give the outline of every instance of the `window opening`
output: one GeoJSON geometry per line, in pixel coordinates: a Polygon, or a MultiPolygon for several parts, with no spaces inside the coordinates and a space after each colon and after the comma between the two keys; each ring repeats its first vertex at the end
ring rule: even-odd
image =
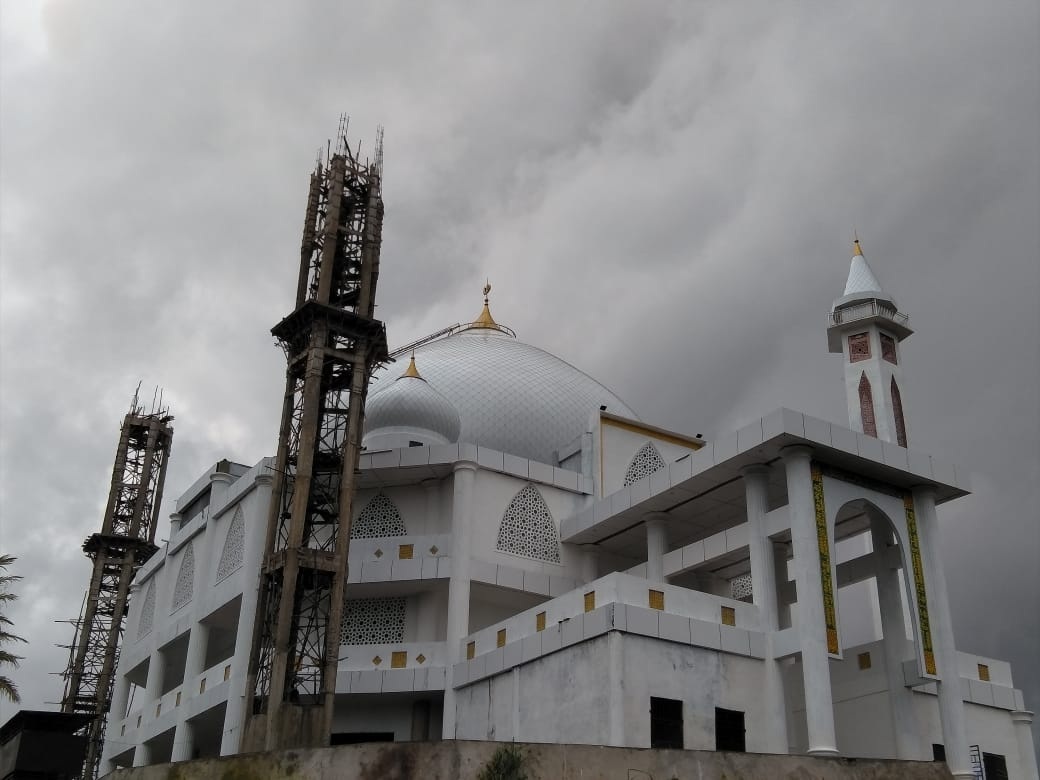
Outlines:
{"type": "Polygon", "coordinates": [[[650,702],[651,736],[651,748],[668,749],[683,749],[684,745],[683,736],[683,702],[679,700],[657,697],[651,697],[650,702]]]}
{"type": "Polygon", "coordinates": [[[716,707],[715,711],[716,729],[716,750],[723,751],[746,752],[745,734],[745,717],[744,712],[725,709],[716,707]]]}

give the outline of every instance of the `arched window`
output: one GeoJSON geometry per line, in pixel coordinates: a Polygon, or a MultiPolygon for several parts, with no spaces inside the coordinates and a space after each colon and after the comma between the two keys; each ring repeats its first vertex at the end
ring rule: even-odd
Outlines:
{"type": "Polygon", "coordinates": [[[406,535],[406,529],[399,511],[394,502],[384,493],[380,492],[371,499],[351,526],[350,538],[370,538],[406,535]]]}
{"type": "Polygon", "coordinates": [[[149,582],[143,601],[138,624],[137,639],[141,639],[145,636],[152,630],[154,619],[156,596],[155,581],[153,577],[149,582]]]}
{"type": "Polygon", "coordinates": [[[241,506],[237,506],[227,531],[225,541],[219,561],[216,573],[216,583],[221,582],[242,566],[243,561],[245,536],[244,527],[244,520],[241,506]]]}
{"type": "Polygon", "coordinates": [[[633,457],[626,471],[623,486],[628,486],[657,471],[667,465],[653,443],[648,441],[633,457]]]}
{"type": "Polygon", "coordinates": [[[175,585],[173,596],[172,611],[176,611],[190,601],[193,595],[193,586],[195,562],[192,544],[189,542],[185,547],[175,585]]]}
{"type": "Polygon", "coordinates": [[[540,493],[533,484],[527,484],[513,498],[506,509],[500,525],[496,548],[501,551],[554,563],[560,563],[560,547],[558,531],[550,511],[540,493]]]}
{"type": "Polygon", "coordinates": [[[902,447],[907,447],[907,439],[900,392],[894,376],[891,378],[891,394],[897,439],[897,443],[902,447]]]}
{"type": "Polygon", "coordinates": [[[864,434],[877,438],[877,433],[875,413],[872,397],[871,384],[863,371],[859,385],[859,394],[861,417],[864,434]]]}

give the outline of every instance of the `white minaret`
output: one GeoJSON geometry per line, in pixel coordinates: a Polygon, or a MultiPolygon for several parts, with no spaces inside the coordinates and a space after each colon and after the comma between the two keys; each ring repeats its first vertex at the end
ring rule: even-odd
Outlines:
{"type": "Polygon", "coordinates": [[[867,263],[857,237],[845,291],[833,304],[828,331],[829,351],[843,354],[850,427],[854,430],[906,447],[908,436],[905,407],[902,398],[902,357],[900,343],[912,333],[905,314],[899,313],[894,299],[882,291],[881,286],[867,263]]]}

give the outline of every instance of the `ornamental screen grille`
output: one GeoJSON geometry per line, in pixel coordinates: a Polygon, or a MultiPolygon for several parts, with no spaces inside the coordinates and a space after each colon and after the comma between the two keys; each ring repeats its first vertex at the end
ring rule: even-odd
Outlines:
{"type": "Polygon", "coordinates": [[[155,581],[152,579],[145,594],[139,619],[137,638],[140,639],[149,633],[153,626],[156,597],[155,581]]]}
{"type": "Polygon", "coordinates": [[[392,500],[385,494],[381,492],[376,495],[369,501],[351,527],[350,538],[368,538],[398,536],[406,535],[406,529],[398,509],[392,500]]]}
{"type": "Polygon", "coordinates": [[[627,469],[624,479],[624,486],[628,486],[646,477],[667,465],[662,457],[652,442],[647,442],[634,456],[627,469]]]}
{"type": "Polygon", "coordinates": [[[192,543],[189,542],[185,549],[175,584],[173,596],[172,611],[175,611],[189,602],[193,594],[193,584],[195,563],[192,543]]]}
{"type": "Polygon", "coordinates": [[[245,534],[243,514],[240,506],[236,508],[227,532],[223,548],[216,572],[216,583],[221,582],[242,566],[243,559],[245,534]]]}
{"type": "Polygon", "coordinates": [[[342,645],[353,645],[399,643],[404,641],[406,602],[405,597],[379,597],[375,598],[351,599],[345,601],[340,643],[342,645]]]}
{"type": "Polygon", "coordinates": [[[738,600],[748,600],[753,596],[752,579],[750,572],[749,574],[741,575],[730,580],[731,598],[738,600]]]}
{"type": "Polygon", "coordinates": [[[513,497],[504,514],[500,526],[496,548],[501,551],[554,563],[560,563],[560,548],[558,531],[550,511],[541,495],[533,484],[528,484],[513,497]]]}
{"type": "Polygon", "coordinates": [[[848,342],[849,344],[849,356],[850,362],[858,362],[864,360],[869,359],[871,355],[870,350],[869,333],[861,333],[849,336],[848,342]]]}
{"type": "Polygon", "coordinates": [[[894,364],[897,364],[896,342],[892,336],[882,333],[880,339],[883,359],[894,364]]]}
{"type": "Polygon", "coordinates": [[[858,389],[859,395],[862,425],[864,434],[877,438],[877,433],[875,413],[870,382],[863,371],[858,389]]]}

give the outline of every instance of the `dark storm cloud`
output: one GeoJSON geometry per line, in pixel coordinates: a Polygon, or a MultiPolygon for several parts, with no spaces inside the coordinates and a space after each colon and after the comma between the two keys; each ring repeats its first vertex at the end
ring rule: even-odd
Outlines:
{"type": "Polygon", "coordinates": [[[858,227],[873,268],[920,330],[906,345],[907,403],[914,444],[976,471],[975,495],[941,511],[959,647],[1011,660],[1033,706],[1040,702],[1036,507],[1038,503],[1038,192],[1037,11],[1033,3],[951,7],[944,3],[777,6],[607,3],[498,5],[379,3],[256,9],[255,4],[53,3],[35,11],[3,6],[1,240],[2,244],[2,549],[19,556],[22,597],[12,617],[31,642],[19,677],[28,707],[60,698],[59,684],[45,673],[63,668],[68,629],[51,621],[76,614],[89,571],[78,545],[100,522],[118,424],[138,380],[162,385],[178,419],[166,496],[176,496],[205,466],[225,456],[249,463],[274,450],[283,364],[267,330],[290,306],[307,172],[340,110],[352,112],[352,135],[371,141],[376,123],[387,126],[386,219],[379,300],[393,344],[475,315],[487,275],[498,320],[606,382],[652,423],[711,436],[784,404],[842,423],[846,418],[840,363],[826,352],[825,313],[845,283],[851,231],[858,227]]]}

